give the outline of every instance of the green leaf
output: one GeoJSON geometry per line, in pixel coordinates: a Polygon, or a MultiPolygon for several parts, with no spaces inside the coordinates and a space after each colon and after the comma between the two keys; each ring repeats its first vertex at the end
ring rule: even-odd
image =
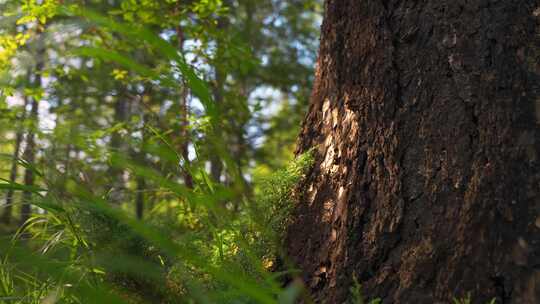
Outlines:
{"type": "MultiPolygon", "coordinates": [[[[112,19],[87,9],[79,9],[69,8],[64,6],[61,10],[66,15],[79,16],[89,20],[108,29],[124,35],[132,40],[145,42],[156,49],[165,57],[175,62],[178,66],[182,74],[195,96],[197,96],[205,108],[207,115],[216,120],[218,115],[217,108],[212,100],[211,93],[205,81],[198,77],[192,67],[188,65],[175,47],[161,37],[142,27],[137,27],[113,21],[112,19]]],[[[126,60],[123,56],[109,55],[109,58],[119,60],[120,63],[127,64],[126,60]]],[[[131,66],[136,67],[131,61],[131,66]]]]}

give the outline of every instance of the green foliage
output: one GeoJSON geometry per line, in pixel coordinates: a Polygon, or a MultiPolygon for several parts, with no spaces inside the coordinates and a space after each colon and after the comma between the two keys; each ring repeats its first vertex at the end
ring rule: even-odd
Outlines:
{"type": "Polygon", "coordinates": [[[313,154],[311,150],[300,155],[284,169],[279,170],[267,177],[262,177],[256,198],[258,210],[254,212],[263,216],[262,221],[263,225],[270,233],[274,233],[275,240],[282,240],[285,233],[285,229],[290,223],[291,212],[297,198],[295,188],[313,164],[313,154]]]}
{"type": "MultiPolygon", "coordinates": [[[[454,304],[472,304],[471,294],[469,292],[465,297],[459,298],[454,298],[453,301],[454,304]]],[[[497,300],[495,298],[493,299],[486,304],[496,304],[497,302],[497,300]]]]}
{"type": "MultiPolygon", "coordinates": [[[[265,238],[269,232],[257,230],[260,226],[246,213],[240,218],[219,226],[210,218],[220,211],[197,207],[177,212],[185,221],[141,223],[126,216],[76,184],[70,183],[69,191],[73,201],[64,207],[62,202],[39,200],[36,204],[49,212],[31,218],[18,235],[31,235],[31,247],[39,248],[41,258],[37,259],[34,254],[21,255],[22,248],[14,242],[6,259],[7,265],[22,263],[27,266],[18,268],[19,272],[28,267],[23,275],[40,287],[36,299],[43,299],[44,295],[52,293],[66,301],[84,301],[88,286],[101,288],[107,301],[115,298],[106,291],[115,290],[144,302],[176,303],[179,299],[204,299],[213,303],[240,302],[272,303],[281,292],[276,283],[265,269],[259,251],[269,252],[274,248],[261,248],[260,238],[265,238]],[[55,271],[51,273],[49,263],[57,264],[55,271]],[[246,235],[258,235],[258,239],[247,239],[246,235]],[[188,220],[190,216],[196,218],[195,222],[188,220]],[[200,225],[197,221],[204,221],[206,225],[200,225]],[[75,277],[78,285],[71,283],[75,277]]],[[[260,198],[270,210],[259,209],[266,214],[274,213],[274,217],[267,219],[272,222],[284,215],[275,208],[284,203],[285,187],[289,187],[288,194],[310,160],[305,156],[274,178],[283,178],[288,181],[265,191],[269,196],[260,198]]],[[[14,290],[13,286],[23,286],[20,279],[12,279],[13,273],[3,269],[2,280],[6,296],[28,293],[27,289],[14,290]]]]}
{"type": "MultiPolygon", "coordinates": [[[[349,303],[354,304],[366,304],[364,296],[362,292],[362,287],[355,275],[353,275],[353,284],[350,288],[349,293],[350,291],[349,302],[349,303]]],[[[382,299],[377,298],[368,302],[368,304],[378,304],[382,303],[382,299]]]]}
{"type": "Polygon", "coordinates": [[[454,304],[471,304],[471,297],[470,293],[466,296],[462,298],[454,298],[453,301],[454,304]]]}
{"type": "Polygon", "coordinates": [[[295,187],[311,163],[311,155],[303,155],[283,170],[274,171],[293,159],[292,142],[299,128],[311,82],[317,37],[317,1],[190,1],[89,1],[84,4],[52,0],[25,1],[5,0],[0,5],[0,73],[0,190],[6,203],[0,207],[0,303],[294,303],[303,289],[298,283],[283,287],[279,277],[290,270],[284,266],[276,270],[284,232],[295,198],[295,187]],[[283,109],[276,114],[270,109],[276,105],[283,109]],[[272,91],[261,97],[262,90],[272,91]]]}

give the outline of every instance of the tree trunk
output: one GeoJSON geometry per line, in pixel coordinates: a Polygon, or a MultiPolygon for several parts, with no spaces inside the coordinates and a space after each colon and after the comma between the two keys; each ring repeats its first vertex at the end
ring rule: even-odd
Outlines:
{"type": "MultiPolygon", "coordinates": [[[[147,189],[146,181],[144,176],[136,176],[136,190],[135,203],[136,215],[137,219],[142,220],[144,216],[145,205],[145,201],[146,197],[145,193],[147,189]]],[[[143,128],[141,129],[142,135],[140,147],[138,152],[133,152],[134,156],[137,160],[140,165],[148,165],[146,155],[145,148],[147,135],[146,134],[146,125],[149,121],[149,114],[144,113],[144,109],[140,108],[139,111],[143,113],[142,118],[143,128]]],[[[142,100],[146,94],[141,95],[141,103],[144,101],[142,100]]],[[[149,93],[148,96],[152,96],[149,93]]]]}
{"type": "MultiPolygon", "coordinates": [[[[28,98],[24,98],[24,103],[20,117],[18,117],[20,125],[18,126],[19,128],[16,133],[15,143],[10,171],[9,179],[10,183],[14,183],[17,181],[19,156],[24,133],[24,129],[22,124],[26,118],[26,108],[28,104],[28,98]]],[[[11,222],[13,210],[13,199],[15,194],[13,189],[9,189],[6,194],[4,209],[2,216],[2,221],[8,226],[11,222]]]]}
{"type": "MultiPolygon", "coordinates": [[[[225,85],[227,77],[227,70],[224,66],[222,61],[224,61],[226,57],[224,55],[227,45],[219,37],[216,42],[216,55],[214,65],[214,80],[212,88],[213,102],[219,107],[224,107],[224,101],[225,85]]],[[[223,164],[218,152],[216,149],[211,149],[210,162],[210,174],[215,182],[220,183],[223,169],[223,164]]],[[[228,16],[222,14],[217,21],[217,30],[222,33],[226,33],[230,24],[228,16]]],[[[223,0],[223,7],[227,9],[233,9],[230,0],[223,0]]],[[[216,130],[217,132],[221,132],[223,130],[216,130]]]]}
{"type": "MultiPolygon", "coordinates": [[[[31,107],[29,115],[30,125],[27,132],[25,149],[23,153],[23,160],[27,162],[30,166],[35,166],[36,148],[36,134],[39,130],[39,100],[35,97],[26,97],[31,99],[31,107]]],[[[46,53],[45,38],[43,33],[44,29],[38,29],[39,36],[36,45],[36,62],[33,82],[31,81],[33,88],[42,89],[42,74],[45,67],[46,53]]],[[[20,222],[22,226],[30,217],[32,210],[32,203],[31,205],[32,193],[29,191],[24,191],[22,195],[22,200],[20,214],[20,222]]],[[[24,184],[27,186],[33,186],[35,182],[35,176],[32,168],[25,168],[24,179],[24,184]]]]}
{"type": "MultiPolygon", "coordinates": [[[[182,157],[182,172],[185,186],[191,189],[194,187],[193,180],[191,173],[191,166],[189,158],[190,133],[189,130],[189,102],[188,97],[189,89],[186,81],[182,78],[182,87],[180,92],[179,101],[180,127],[180,135],[179,133],[180,145],[179,149],[182,157]]],[[[182,56],[184,56],[185,33],[179,24],[176,28],[176,32],[178,43],[178,48],[182,56]]]]}
{"type": "Polygon", "coordinates": [[[137,177],[136,182],[137,186],[136,191],[136,215],[137,219],[142,220],[144,215],[144,202],[146,187],[146,185],[144,177],[137,177]]]}
{"type": "MultiPolygon", "coordinates": [[[[124,168],[115,165],[108,167],[108,177],[110,182],[109,195],[109,201],[114,204],[118,205],[123,203],[126,198],[126,182],[124,176],[124,168]]],[[[126,123],[129,116],[128,101],[129,95],[127,86],[121,84],[119,88],[114,104],[113,125],[120,123],[126,123]]],[[[118,129],[111,134],[111,138],[109,146],[110,151],[119,155],[120,155],[126,152],[127,146],[126,141],[123,134],[120,133],[118,129]]]]}
{"type": "Polygon", "coordinates": [[[537,33],[538,0],[519,1],[455,0],[419,1],[327,0],[315,83],[310,107],[299,141],[298,153],[315,146],[315,163],[299,189],[299,197],[286,238],[288,252],[293,262],[303,270],[303,278],[316,302],[342,303],[352,298],[349,292],[355,276],[362,285],[363,293],[369,298],[381,298],[383,303],[448,303],[469,293],[474,303],[485,303],[496,297],[498,303],[540,303],[540,245],[538,132],[535,117],[534,88],[538,82],[537,33]]]}
{"type": "MultiPolygon", "coordinates": [[[[29,129],[26,138],[26,146],[23,155],[24,161],[33,166],[35,165],[36,144],[35,139],[35,134],[39,127],[38,107],[39,107],[38,101],[35,97],[31,97],[32,101],[31,103],[30,118],[32,125],[29,129]]],[[[29,191],[23,191],[20,218],[21,225],[25,223],[29,218],[31,214],[31,205],[32,193],[29,191]]],[[[24,184],[27,186],[33,186],[35,180],[34,171],[30,168],[25,168],[24,179],[24,184]]],[[[42,64],[38,63],[38,66],[36,70],[36,87],[41,87],[41,78],[42,64]]]]}

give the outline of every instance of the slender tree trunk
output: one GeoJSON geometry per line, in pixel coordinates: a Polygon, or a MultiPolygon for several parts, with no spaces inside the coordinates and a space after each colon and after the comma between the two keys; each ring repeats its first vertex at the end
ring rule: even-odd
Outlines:
{"type": "Polygon", "coordinates": [[[136,203],[136,215],[139,220],[143,219],[144,213],[144,199],[145,195],[146,185],[144,177],[137,177],[137,181],[136,179],[137,184],[136,203]]]}
{"type": "MultiPolygon", "coordinates": [[[[31,165],[35,165],[36,151],[36,133],[39,129],[39,101],[34,97],[28,97],[32,100],[29,118],[30,118],[31,125],[26,136],[26,146],[24,150],[23,157],[24,160],[31,165]]],[[[32,85],[35,88],[40,89],[42,83],[41,74],[45,66],[45,54],[44,37],[38,37],[39,40],[37,44],[36,63],[34,78],[32,85]]],[[[21,224],[23,224],[29,219],[32,212],[32,207],[31,203],[32,197],[32,193],[28,191],[23,191],[21,209],[21,224]]],[[[34,171],[29,168],[25,168],[24,173],[24,184],[27,186],[33,186],[35,180],[34,171]]]]}
{"type": "MultiPolygon", "coordinates": [[[[124,200],[126,187],[124,179],[124,169],[113,165],[108,169],[111,188],[110,193],[110,199],[113,204],[120,204],[124,200]]],[[[127,92],[128,88],[121,85],[118,96],[116,98],[114,105],[114,119],[113,123],[122,123],[126,122],[128,115],[128,94],[127,92]]],[[[110,147],[111,152],[120,154],[126,152],[126,143],[119,132],[115,131],[111,136],[110,147]]]]}
{"type": "Polygon", "coordinates": [[[186,83],[184,81],[184,88],[182,89],[181,104],[181,118],[182,122],[181,129],[181,153],[183,160],[183,171],[184,181],[185,185],[189,188],[193,188],[193,178],[190,171],[189,150],[190,137],[189,130],[189,108],[188,104],[186,83]]]}
{"type": "Polygon", "coordinates": [[[538,129],[534,115],[538,70],[537,34],[538,0],[515,1],[453,0],[426,1],[368,0],[327,0],[316,77],[310,108],[300,136],[298,153],[315,147],[315,164],[299,189],[299,198],[287,236],[287,250],[293,262],[303,270],[303,278],[316,302],[341,303],[351,298],[350,290],[355,276],[363,287],[363,293],[370,298],[380,297],[383,303],[450,303],[453,297],[463,297],[470,292],[474,303],[486,303],[494,298],[500,303],[540,303],[540,220],[539,216],[540,192],[538,129]]]}
{"type": "MultiPolygon", "coordinates": [[[[146,189],[146,182],[144,176],[136,176],[136,192],[135,203],[136,215],[137,219],[142,220],[144,216],[145,195],[146,189]]],[[[136,153],[136,157],[138,161],[141,165],[146,165],[146,155],[144,150],[145,140],[145,131],[143,128],[142,132],[143,132],[141,143],[140,151],[136,153]]],[[[147,119],[146,120],[146,115],[143,115],[143,123],[146,123],[147,119]]]]}
{"type": "MultiPolygon", "coordinates": [[[[137,219],[142,220],[144,216],[145,198],[145,193],[147,188],[145,178],[144,176],[136,176],[136,192],[135,203],[136,215],[137,219]]],[[[140,150],[134,154],[138,162],[142,165],[146,165],[147,161],[145,149],[146,139],[146,125],[149,121],[149,115],[145,113],[142,116],[142,124],[143,122],[142,134],[140,150]]],[[[144,113],[144,108],[141,107],[140,111],[144,113]]],[[[145,94],[140,97],[143,99],[145,94]]],[[[141,103],[143,102],[141,99],[141,103]]]]}
{"type": "MultiPolygon", "coordinates": [[[[39,101],[34,97],[29,97],[31,101],[31,109],[29,115],[31,124],[27,132],[26,139],[26,144],[23,156],[24,161],[33,166],[35,165],[36,148],[35,135],[39,128],[39,101]]],[[[33,88],[42,89],[42,74],[45,67],[46,51],[44,34],[42,28],[38,32],[39,36],[36,45],[36,64],[34,73],[34,79],[32,83],[33,88]]],[[[32,210],[31,203],[32,193],[28,191],[23,191],[20,216],[21,225],[25,223],[30,217],[32,210]]],[[[27,186],[33,186],[35,181],[34,171],[30,168],[25,168],[24,183],[27,186]]]]}
{"type": "MultiPolygon", "coordinates": [[[[182,80],[182,86],[180,94],[180,98],[179,102],[180,108],[180,117],[181,121],[180,132],[180,149],[181,155],[183,159],[183,174],[184,182],[185,186],[189,188],[193,188],[193,178],[190,172],[189,149],[190,140],[189,127],[189,108],[188,93],[189,93],[186,80],[182,80]]],[[[185,39],[184,33],[180,25],[176,27],[176,31],[179,51],[183,54],[183,50],[185,39]]]]}
{"type": "MultiPolygon", "coordinates": [[[[50,163],[46,165],[55,168],[58,164],[64,169],[56,170],[52,171],[51,181],[54,182],[54,193],[57,197],[62,198],[65,196],[66,175],[68,175],[69,149],[69,144],[67,144],[62,140],[55,140],[50,144],[52,145],[50,155],[50,163]]],[[[60,95],[57,102],[56,108],[55,129],[62,125],[63,121],[63,113],[61,110],[63,106],[63,101],[64,97],[60,95]]]]}
{"type": "MultiPolygon", "coordinates": [[[[223,66],[222,61],[224,58],[225,45],[218,38],[217,45],[216,60],[214,68],[214,76],[213,95],[214,103],[219,107],[223,107],[224,105],[225,81],[226,83],[227,74],[226,70],[223,66]]],[[[214,152],[210,158],[210,173],[212,177],[216,182],[220,182],[223,169],[223,164],[217,152],[214,152]]],[[[221,32],[225,33],[229,26],[229,20],[227,16],[221,16],[218,20],[217,29],[221,32]]],[[[231,9],[232,7],[229,0],[224,0],[222,5],[226,8],[231,9]]]]}
{"type": "MultiPolygon", "coordinates": [[[[9,180],[12,183],[16,182],[17,178],[18,166],[19,159],[20,149],[24,134],[22,125],[20,125],[18,130],[16,133],[15,144],[14,148],[9,180]]],[[[6,198],[5,202],[4,211],[2,215],[2,220],[7,226],[11,223],[13,208],[14,189],[9,189],[6,194],[6,198]]],[[[25,98],[23,107],[21,115],[19,118],[19,123],[24,123],[26,116],[26,108],[28,104],[28,98],[25,98]]]]}
{"type": "MultiPolygon", "coordinates": [[[[38,110],[39,102],[35,97],[31,97],[32,103],[31,101],[30,119],[32,123],[32,127],[29,128],[26,138],[26,146],[23,155],[24,161],[31,165],[35,165],[36,144],[35,139],[35,134],[38,129],[39,123],[38,110]]],[[[28,191],[24,191],[22,197],[20,220],[21,224],[24,224],[29,218],[31,214],[31,205],[32,193],[28,191]]],[[[29,168],[25,168],[24,183],[27,186],[33,186],[35,180],[34,171],[29,168]]],[[[39,88],[41,85],[41,76],[40,74],[43,68],[43,64],[42,62],[37,65],[34,85],[39,88]]]]}
{"type": "MultiPolygon", "coordinates": [[[[224,84],[226,75],[219,67],[215,67],[215,84],[213,88],[213,95],[214,101],[218,107],[223,106],[223,98],[224,84]]],[[[213,152],[210,158],[210,173],[214,181],[219,182],[221,178],[223,167],[222,161],[217,152],[213,152]]],[[[218,43],[218,49],[220,48],[218,43]]]]}

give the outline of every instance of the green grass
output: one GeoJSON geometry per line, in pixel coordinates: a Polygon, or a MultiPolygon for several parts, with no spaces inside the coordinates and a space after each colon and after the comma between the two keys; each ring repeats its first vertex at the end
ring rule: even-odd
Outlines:
{"type": "MultiPolygon", "coordinates": [[[[214,193],[202,191],[202,184],[185,196],[180,194],[160,204],[174,205],[171,218],[156,212],[144,222],[138,221],[121,209],[109,203],[99,195],[72,180],[67,183],[68,194],[62,200],[52,194],[55,189],[46,189],[46,195],[35,195],[34,204],[47,212],[33,216],[16,234],[15,238],[1,242],[0,287],[0,303],[156,303],[276,303],[293,303],[301,291],[298,285],[282,287],[278,276],[269,270],[280,253],[282,236],[293,202],[295,186],[311,163],[311,156],[307,154],[301,156],[288,167],[259,182],[257,194],[251,199],[244,197],[236,209],[229,211],[224,200],[220,205],[207,202],[226,199],[214,184],[214,193]],[[196,204],[202,200],[207,200],[204,204],[196,204]]],[[[174,191],[177,185],[158,176],[152,176],[164,190],[174,191]]]]}

